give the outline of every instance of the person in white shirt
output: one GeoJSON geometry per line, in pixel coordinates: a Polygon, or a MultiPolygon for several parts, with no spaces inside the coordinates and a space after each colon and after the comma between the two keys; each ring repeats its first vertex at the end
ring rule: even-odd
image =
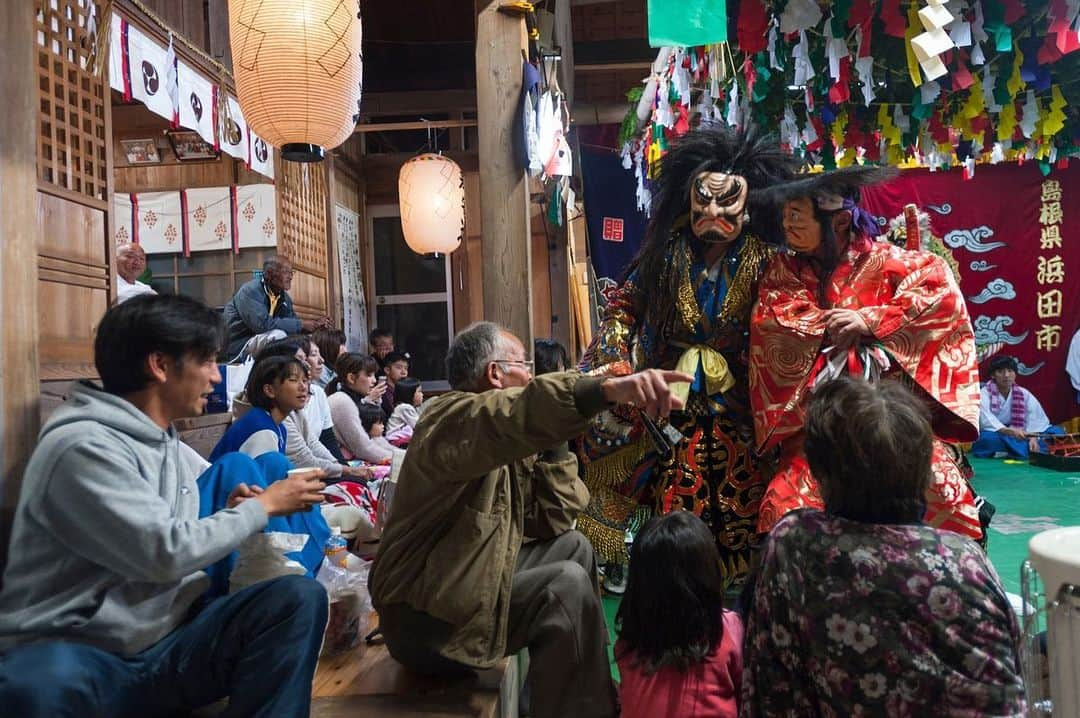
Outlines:
{"type": "Polygon", "coordinates": [[[980,436],[972,446],[972,455],[980,457],[1010,456],[1026,460],[1030,451],[1040,451],[1040,441],[1032,434],[1060,434],[1065,432],[1059,427],[1052,425],[1040,403],[1030,392],[1016,385],[1017,360],[1010,356],[998,355],[991,360],[988,368],[991,378],[981,388],[980,419],[980,436]]]}
{"type": "Polygon", "coordinates": [[[1071,341],[1067,357],[1066,366],[1066,371],[1070,378],[1073,389],[1077,392],[1076,397],[1077,403],[1080,403],[1080,329],[1074,335],[1071,341]]]}
{"type": "Polygon", "coordinates": [[[117,304],[141,294],[157,294],[153,288],[137,279],[145,271],[147,264],[146,254],[138,244],[125,244],[118,247],[117,252],[117,285],[118,289],[117,304]]]}

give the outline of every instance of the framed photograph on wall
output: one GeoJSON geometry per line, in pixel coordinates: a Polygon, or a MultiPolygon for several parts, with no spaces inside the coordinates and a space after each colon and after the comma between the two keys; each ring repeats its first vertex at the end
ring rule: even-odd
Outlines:
{"type": "Polygon", "coordinates": [[[188,130],[170,130],[166,133],[178,160],[182,161],[209,160],[217,159],[219,154],[210,143],[206,142],[197,132],[188,130]]]}
{"type": "Polygon", "coordinates": [[[120,140],[126,160],[129,165],[157,164],[162,160],[153,138],[141,138],[139,139],[124,139],[120,140]]]}

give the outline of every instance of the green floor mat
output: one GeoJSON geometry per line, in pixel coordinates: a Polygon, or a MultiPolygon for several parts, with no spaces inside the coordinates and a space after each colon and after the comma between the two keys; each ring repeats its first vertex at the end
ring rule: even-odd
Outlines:
{"type": "MultiPolygon", "coordinates": [[[[1020,594],[1020,566],[1027,557],[1027,546],[1031,537],[1043,530],[1080,524],[1080,475],[1034,467],[1024,462],[995,459],[970,459],[976,473],[973,482],[976,491],[996,506],[997,512],[991,524],[988,548],[989,556],[1007,591],[1020,594]]],[[[611,640],[614,645],[614,619],[619,603],[619,597],[605,595],[603,602],[611,640]]],[[[618,681],[618,671],[612,654],[612,674],[618,681]]]]}

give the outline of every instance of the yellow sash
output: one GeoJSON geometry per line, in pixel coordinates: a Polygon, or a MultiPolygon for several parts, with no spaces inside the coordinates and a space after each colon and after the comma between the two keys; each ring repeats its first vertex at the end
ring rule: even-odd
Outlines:
{"type": "MultiPolygon", "coordinates": [[[[735,385],[735,379],[731,374],[726,359],[716,350],[704,345],[696,345],[688,347],[681,356],[675,370],[695,376],[699,365],[703,372],[706,384],[706,393],[710,396],[730,390],[735,385]]],[[[670,384],[672,392],[685,403],[687,401],[691,384],[684,382],[670,384]]]]}

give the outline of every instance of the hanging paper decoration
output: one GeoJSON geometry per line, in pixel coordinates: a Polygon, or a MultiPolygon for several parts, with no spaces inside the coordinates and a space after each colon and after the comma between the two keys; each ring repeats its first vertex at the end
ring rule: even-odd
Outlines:
{"type": "Polygon", "coordinates": [[[121,93],[125,93],[125,78],[124,37],[127,23],[119,13],[113,10],[110,14],[109,57],[108,71],[110,87],[121,93]]]}
{"type": "Polygon", "coordinates": [[[234,214],[236,219],[238,244],[239,248],[264,247],[273,247],[277,245],[278,233],[276,223],[276,187],[271,184],[236,185],[234,214]]]}
{"type": "Polygon", "coordinates": [[[182,251],[182,215],[179,191],[147,192],[135,194],[133,204],[133,241],[139,243],[147,254],[177,253],[182,251]]]}
{"type": "Polygon", "coordinates": [[[411,158],[401,168],[398,181],[401,223],[404,239],[413,251],[420,254],[439,253],[447,254],[459,247],[464,234],[465,212],[465,199],[461,167],[445,156],[427,153],[411,158]]]}
{"type": "Polygon", "coordinates": [[[943,0],[927,0],[927,6],[918,11],[918,16],[925,31],[911,39],[911,46],[927,79],[934,80],[946,74],[947,70],[939,55],[955,46],[952,40],[943,28],[952,21],[953,17],[944,6],[943,0]]]}
{"type": "Polygon", "coordinates": [[[726,0],[647,0],[649,42],[652,47],[675,46],[700,46],[728,41],[726,0]]]}
{"type": "Polygon", "coordinates": [[[237,159],[248,161],[248,128],[239,103],[233,96],[227,96],[226,101],[226,112],[220,119],[219,128],[220,144],[221,150],[237,159]]]}
{"type": "Polygon", "coordinates": [[[168,86],[168,82],[170,66],[168,50],[133,25],[127,25],[126,42],[128,61],[127,65],[130,79],[130,96],[144,104],[152,112],[170,121],[174,120],[173,96],[168,86]]]}
{"type": "Polygon", "coordinates": [[[110,223],[113,228],[113,241],[116,246],[131,243],[135,241],[134,229],[133,196],[127,193],[115,192],[113,202],[113,211],[110,217],[110,223]]]}
{"type": "Polygon", "coordinates": [[[227,250],[231,248],[232,224],[232,211],[229,187],[214,187],[210,188],[193,188],[180,191],[184,222],[184,253],[227,250]]]}
{"type": "Polygon", "coordinates": [[[796,32],[802,32],[817,25],[822,20],[822,13],[817,0],[789,0],[779,18],[779,27],[782,34],[786,35],[796,32]]]}
{"type": "Polygon", "coordinates": [[[272,180],[274,176],[274,148],[248,128],[248,152],[248,168],[261,174],[272,180]]]}
{"type": "Polygon", "coordinates": [[[179,121],[181,126],[196,131],[203,140],[212,145],[217,142],[215,131],[215,108],[217,104],[217,86],[195,70],[183,60],[179,60],[177,66],[179,121]]]}

